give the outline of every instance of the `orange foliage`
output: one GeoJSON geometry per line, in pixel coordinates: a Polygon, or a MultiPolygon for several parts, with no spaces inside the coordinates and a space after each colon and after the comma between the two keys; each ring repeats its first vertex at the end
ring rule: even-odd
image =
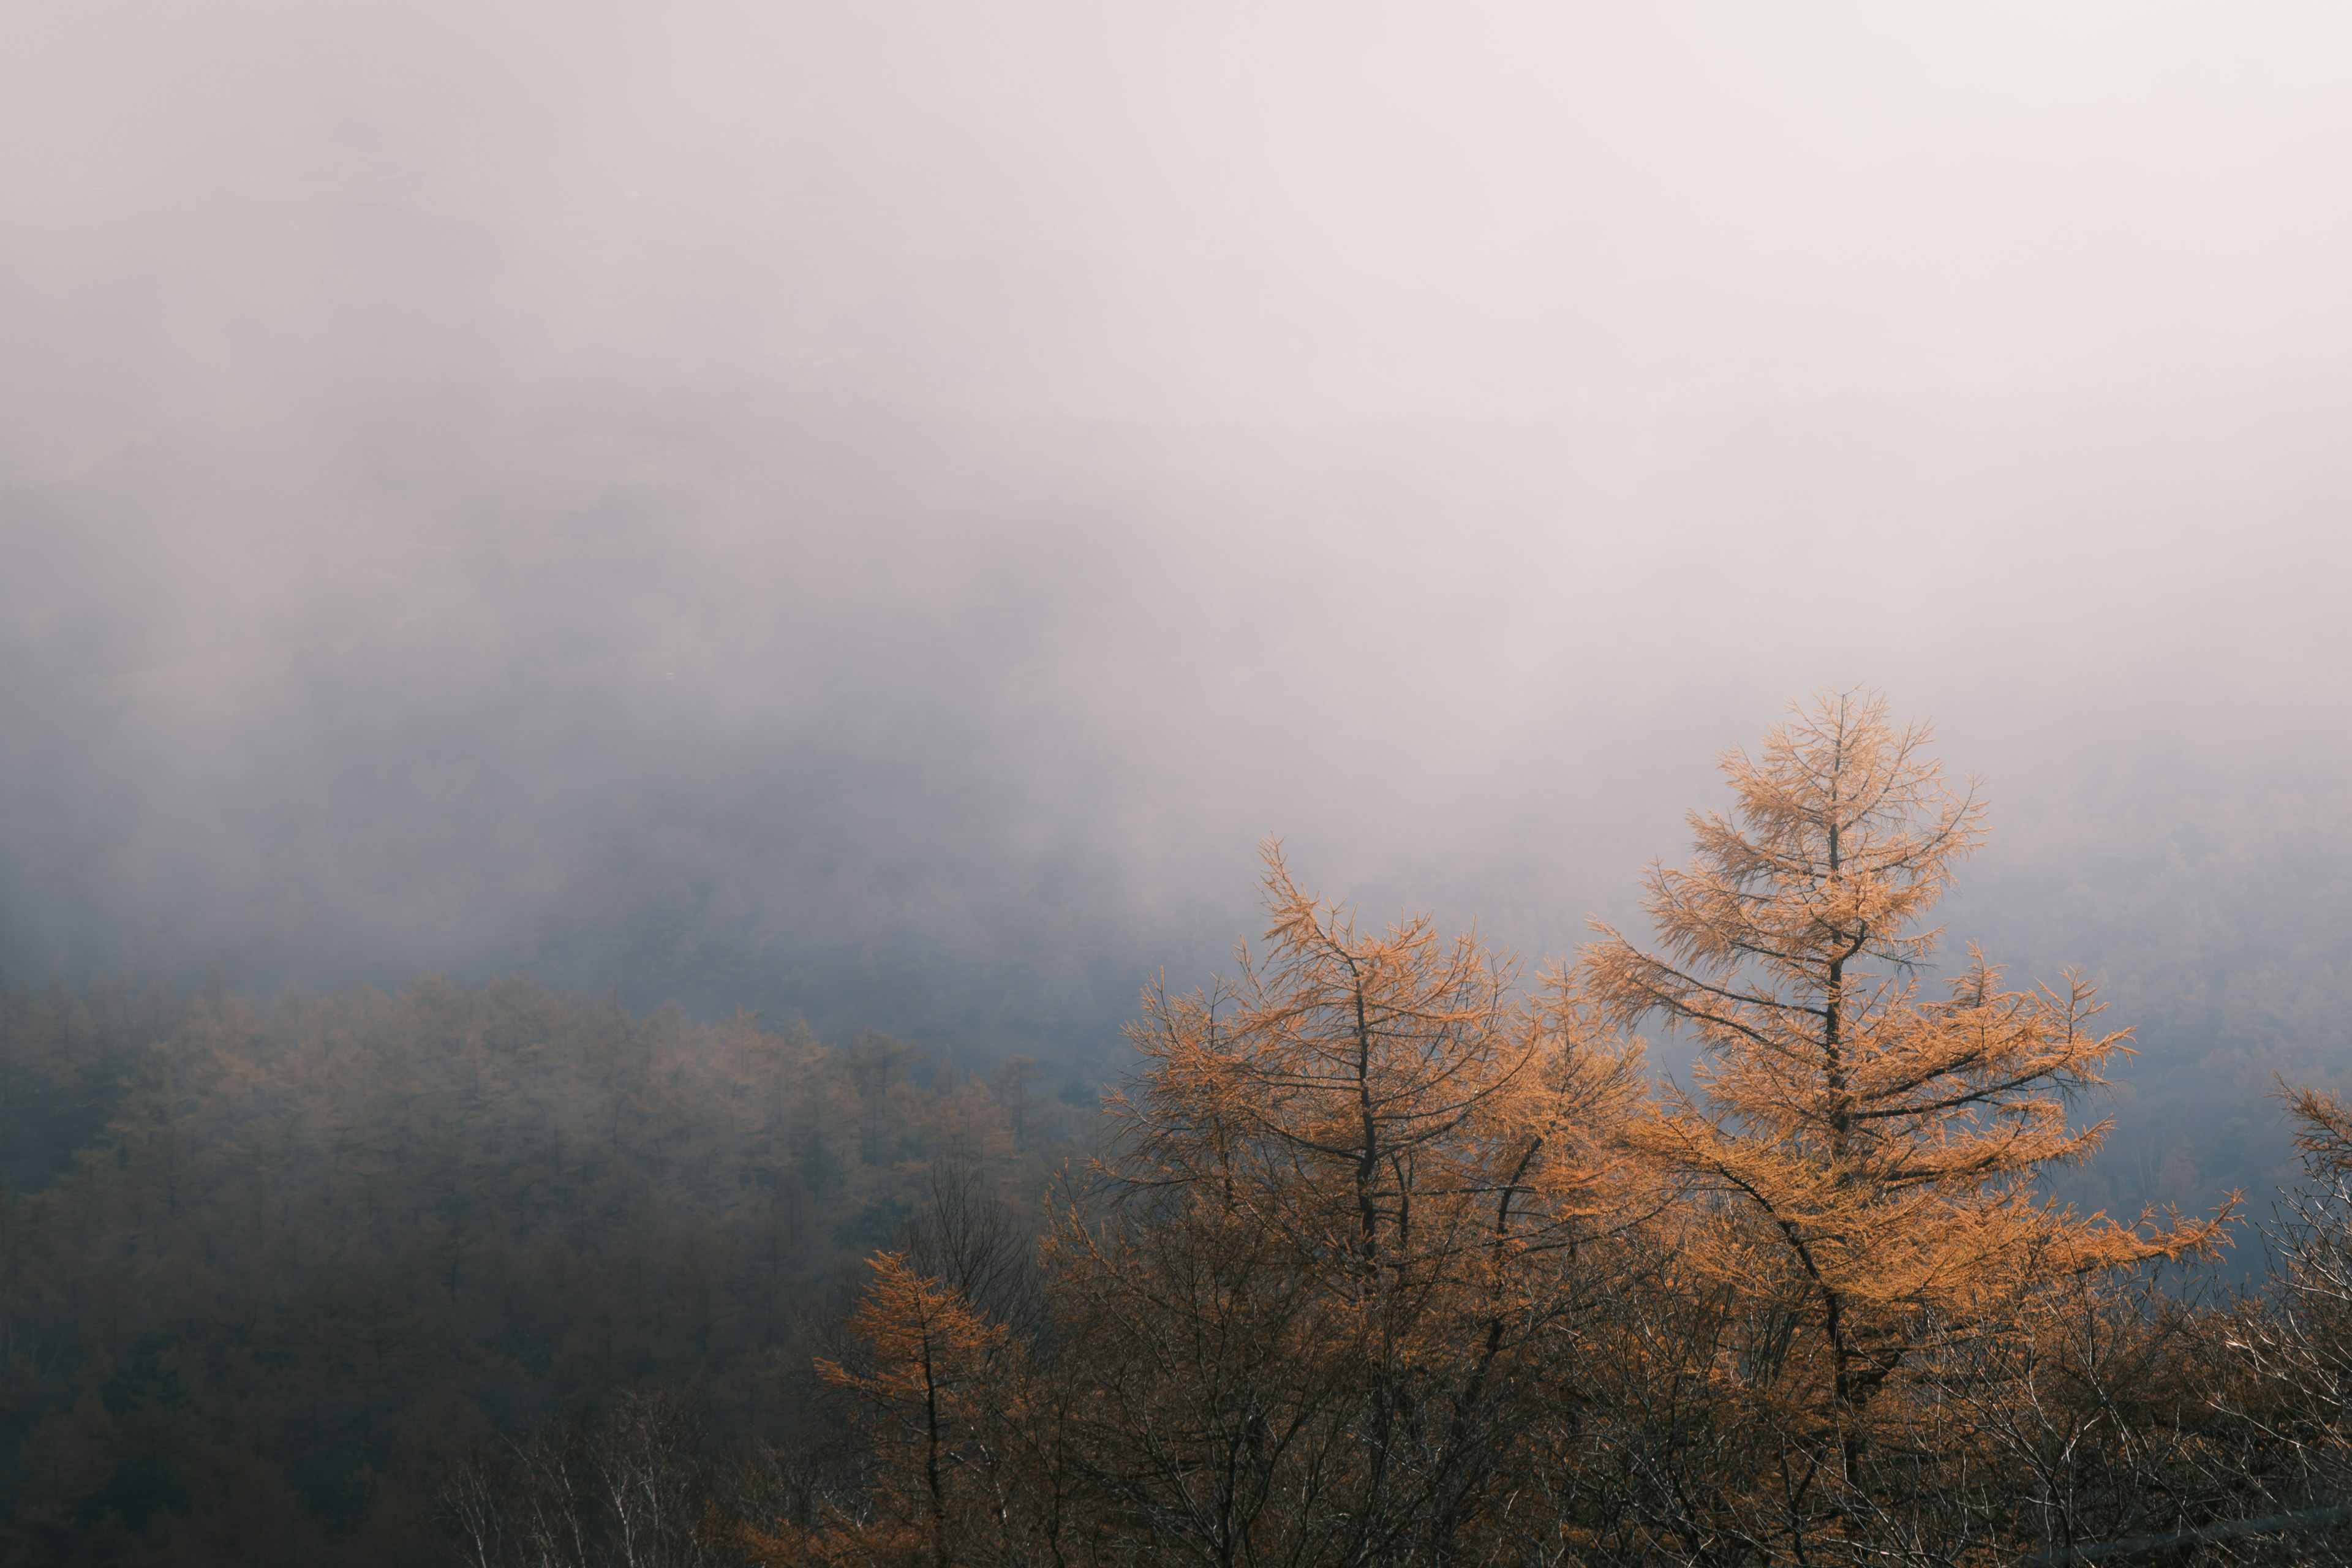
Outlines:
{"type": "Polygon", "coordinates": [[[1985,1321],[2048,1280],[2213,1247],[2221,1222],[2126,1226],[2058,1209],[2032,1194],[2034,1172],[2095,1150],[2107,1127],[2071,1124],[2068,1102],[2102,1084],[2101,1068],[2127,1048],[2128,1031],[2099,1031],[2093,986],[2071,973],[2057,986],[2011,992],[1976,950],[1946,988],[1921,981],[1939,933],[1920,924],[1982,833],[1983,803],[1944,784],[1923,728],[1894,729],[1882,699],[1868,691],[1825,696],[1767,735],[1759,759],[1732,752],[1721,764],[1737,793],[1736,815],[1693,814],[1697,859],[1687,870],[1652,869],[1646,903],[1662,943],[1649,953],[1607,926],[1585,957],[1581,981],[1599,1008],[1623,1024],[1657,1015],[1688,1033],[1706,1052],[1695,1095],[1675,1090],[1634,1138],[1646,1152],[1729,1204],[1692,1256],[1732,1281],[1785,1280],[1803,1300],[1833,1408],[1864,1405],[1937,1327],[1985,1321]]]}
{"type": "Polygon", "coordinates": [[[1154,1191],[1199,1191],[1290,1239],[1303,1255],[1370,1280],[1381,1270],[1426,1267],[1487,1250],[1497,1225],[1521,1248],[1542,1246],[1593,1205],[1624,1163],[1597,1132],[1637,1093],[1633,1061],[1618,1052],[1598,1058],[1569,1009],[1527,1010],[1512,997],[1513,971],[1468,933],[1445,942],[1423,915],[1374,936],[1359,931],[1348,912],[1300,891],[1273,845],[1265,849],[1269,954],[1262,963],[1242,952],[1240,978],[1187,998],[1148,993],[1145,1023],[1130,1033],[1145,1065],[1134,1097],[1113,1099],[1124,1134],[1110,1169],[1119,1181],[1154,1191]]]}
{"type": "Polygon", "coordinates": [[[915,1271],[902,1255],[886,1252],[868,1260],[874,1275],[846,1326],[857,1350],[853,1363],[822,1358],[815,1363],[821,1378],[851,1399],[876,1462],[870,1518],[835,1514],[806,1529],[740,1527],[735,1543],[757,1563],[778,1564],[822,1563],[861,1568],[959,1561],[955,1539],[976,1489],[984,1492],[997,1483],[983,1434],[993,1423],[990,1407],[1012,1374],[1009,1331],[976,1311],[959,1291],[915,1271]]]}
{"type": "Polygon", "coordinates": [[[2280,1092],[2300,1126],[2294,1140],[2296,1147],[2315,1169],[2352,1174],[2352,1111],[2336,1094],[2309,1087],[2290,1087],[2282,1083],[2280,1092]]]}
{"type": "Polygon", "coordinates": [[[1489,1502],[1486,1479],[1524,1418],[1543,1348],[1590,1304],[1594,1268],[1577,1265],[1639,1183],[1615,1133],[1642,1093],[1637,1060],[1624,1048],[1596,1044],[1586,1016],[1566,998],[1532,1008],[1515,997],[1512,968],[1469,934],[1446,942],[1423,916],[1375,934],[1298,889],[1272,845],[1265,851],[1266,954],[1240,953],[1239,976],[1183,998],[1155,988],[1132,1038],[1143,1063],[1130,1091],[1110,1104],[1119,1130],[1097,1172],[1109,1197],[1099,1221],[1074,1205],[1049,1241],[1053,1301],[1087,1395],[1080,1405],[1118,1462],[1104,1466],[1119,1515],[1140,1533],[1203,1560],[1414,1561],[1435,1552],[1489,1502]]]}

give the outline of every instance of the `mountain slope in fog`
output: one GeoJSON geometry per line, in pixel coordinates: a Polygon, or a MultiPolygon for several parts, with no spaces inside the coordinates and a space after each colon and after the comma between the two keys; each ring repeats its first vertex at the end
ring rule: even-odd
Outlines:
{"type": "Polygon", "coordinates": [[[2285,379],[2224,389],[1831,400],[1731,412],[1637,410],[1558,426],[1410,425],[1293,431],[979,421],[911,410],[811,378],[793,384],[358,383],[227,403],[0,493],[0,965],[256,988],[513,974],[720,1018],[740,1006],[841,1039],[867,1026],[963,1052],[1106,1062],[1148,975],[1201,976],[1249,926],[1246,862],[1267,833],[1371,909],[1434,905],[1540,962],[1573,950],[1592,910],[1623,922],[1641,864],[1681,842],[1681,812],[1715,800],[1710,754],[1801,690],[1870,677],[1940,726],[1949,765],[1989,779],[1992,845],[1964,874],[1952,927],[2026,977],[2086,964],[2143,1040],[2127,1080],[2157,1113],[2116,1199],[2260,1177],[2284,1158],[2260,1099],[2273,1056],[2325,1080],[2346,1055],[2327,1021],[2341,973],[2345,844],[2328,552],[2290,555],[2346,498],[2323,439],[2341,389],[2285,379]]]}

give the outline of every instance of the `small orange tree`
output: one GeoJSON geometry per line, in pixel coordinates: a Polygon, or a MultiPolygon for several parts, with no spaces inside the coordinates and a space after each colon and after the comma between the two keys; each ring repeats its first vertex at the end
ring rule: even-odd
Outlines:
{"type": "Polygon", "coordinates": [[[756,1563],[777,1565],[825,1564],[835,1568],[945,1568],[951,1563],[994,1560],[989,1522],[1003,1514],[1003,1492],[1018,1482],[1003,1472],[1003,1446],[997,1440],[1024,1371],[1007,1329],[979,1312],[957,1287],[920,1272],[901,1254],[883,1251],[868,1260],[874,1275],[845,1323],[848,1345],[843,1360],[819,1359],[814,1365],[823,1381],[847,1398],[875,1464],[866,1490],[871,1511],[861,1517],[832,1506],[810,1525],[739,1523],[730,1532],[733,1543],[756,1563]]]}
{"type": "Polygon", "coordinates": [[[2070,972],[2058,986],[2011,992],[1975,949],[1947,987],[1932,992],[1921,981],[1939,933],[1921,923],[1982,835],[1982,801],[1945,785],[1923,727],[1894,728],[1882,697],[1867,690],[1822,696],[1766,736],[1759,757],[1732,752],[1721,764],[1738,796],[1734,815],[1692,814],[1697,859],[1687,870],[1651,869],[1646,902],[1661,947],[1647,952],[1606,925],[1581,965],[1587,992],[1620,1024],[1662,1016],[1704,1047],[1696,1094],[1671,1092],[1636,1139],[1658,1159],[1727,1201],[1717,1226],[1694,1229],[1696,1258],[1735,1284],[1786,1279],[1800,1305],[1774,1359],[1826,1396],[1812,1407],[1853,1446],[1858,1414],[1942,1328],[1993,1321],[2046,1281],[2210,1247],[2221,1222],[2128,1226],[2078,1216],[2034,1196],[2034,1173],[2088,1154],[2108,1125],[2072,1126],[2067,1108],[2127,1046],[2128,1030],[2100,1031],[2093,986],[2070,972]]]}

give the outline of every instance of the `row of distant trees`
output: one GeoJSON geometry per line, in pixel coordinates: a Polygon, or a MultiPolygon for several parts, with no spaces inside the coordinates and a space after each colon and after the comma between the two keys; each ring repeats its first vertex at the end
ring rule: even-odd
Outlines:
{"type": "Polygon", "coordinates": [[[1030,1193],[1095,1114],[1092,1090],[1016,1058],[978,1072],[872,1031],[828,1045],[792,1022],[698,1024],[672,1008],[646,1016],[521,981],[466,989],[425,978],[394,994],[287,994],[263,1008],[215,991],[192,997],[117,984],[0,988],[0,1563],[430,1564],[452,1560],[436,1478],[455,1457],[647,1390],[688,1405],[711,1453],[807,1443],[834,1418],[815,1402],[812,1362],[845,1299],[839,1283],[905,1229],[938,1163],[979,1172],[997,1194],[1030,1193]]]}
{"type": "Polygon", "coordinates": [[[2343,1551],[2352,1357],[2352,1115],[2321,1094],[2292,1095],[2313,1182],[2279,1233],[2267,1293],[2210,1300],[2157,1288],[2162,1273],[2228,1244],[2234,1215],[2081,1215],[2036,1195],[2036,1173],[2091,1153],[2106,1130],[2069,1114],[2127,1044],[2081,977],[2016,990],[1978,952],[1934,981],[1928,913],[1983,829],[1981,802],[1954,788],[1876,696],[1829,696],[1726,763],[1737,809],[1695,816],[1696,860],[1650,877],[1654,947],[1612,931],[1526,996],[1496,954],[1416,919],[1375,933],[1304,891],[1269,849],[1265,946],[1201,994],[1148,994],[1133,1075],[1097,1154],[1064,1171],[1034,1232],[950,1171],[905,1242],[872,1257],[866,1289],[816,1365],[842,1418],[841,1442],[721,1471],[685,1464],[670,1417],[646,1405],[453,1470],[449,1494],[472,1562],[751,1562],[779,1565],[2057,1563],[2147,1552],[2315,1561],[2343,1551]],[[1703,1053],[1690,1088],[1657,1085],[1631,1029],[1660,1021],[1703,1053]],[[675,1530],[653,1543],[654,1472],[667,1474],[675,1530]],[[572,1474],[601,1477],[593,1506],[564,1504],[572,1474]]]}

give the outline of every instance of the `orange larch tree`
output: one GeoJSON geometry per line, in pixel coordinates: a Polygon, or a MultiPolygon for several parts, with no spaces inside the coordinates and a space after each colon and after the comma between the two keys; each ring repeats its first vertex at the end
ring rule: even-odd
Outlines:
{"type": "Polygon", "coordinates": [[[1373,933],[1298,888],[1273,846],[1266,850],[1267,951],[1242,953],[1238,977],[1185,997],[1152,991],[1133,1037],[1143,1063],[1130,1091],[1110,1106],[1119,1130],[1099,1166],[1108,1208],[1073,1207],[1050,1241],[1050,1289],[1060,1335],[1103,1437],[1101,1476],[1117,1513],[1167,1561],[1438,1562],[1494,1503],[1490,1479],[1517,1436],[1536,1361],[1590,1282],[1568,1259],[1604,1222],[1630,1173],[1613,1134],[1642,1091],[1637,1064],[1517,998],[1512,970],[1470,934],[1446,942],[1423,917],[1373,933]]]}
{"type": "Polygon", "coordinates": [[[808,1527],[738,1528],[737,1545],[761,1563],[835,1564],[842,1568],[947,1568],[948,1563],[995,1560],[987,1540],[989,1521],[1003,1514],[1002,1492],[1014,1481],[1003,1472],[1003,1445],[996,1439],[1024,1370],[1007,1328],[982,1315],[956,1286],[920,1272],[901,1253],[883,1252],[868,1259],[873,1276],[845,1326],[849,1342],[843,1358],[817,1360],[818,1375],[850,1403],[854,1420],[868,1440],[875,1468],[866,1489],[872,1511],[863,1518],[835,1510],[808,1527]]]}
{"type": "Polygon", "coordinates": [[[1926,980],[1939,933],[1923,921],[1984,832],[1982,800],[1945,784],[1924,727],[1895,728],[1881,696],[1868,690],[1823,695],[1766,736],[1759,756],[1732,752],[1720,763],[1738,797],[1734,814],[1693,813],[1696,860],[1683,871],[1653,867],[1645,903],[1660,942],[1648,952],[1605,925],[1581,963],[1584,989],[1619,1024],[1662,1016],[1703,1049],[1695,1093],[1669,1092],[1636,1142],[1722,1203],[1697,1256],[1731,1281],[1785,1280],[1800,1306],[1781,1359],[1816,1391],[1797,1398],[1853,1447],[1859,1415],[1938,1331],[1996,1319],[2044,1282],[2211,1247],[2221,1221],[2128,1226],[2078,1215],[2034,1194],[2035,1173],[2089,1154],[2107,1128],[2070,1121],[2069,1108],[2127,1047],[2128,1031],[2099,1029],[2093,986],[2070,972],[2057,985],[2011,991],[1976,949],[1942,987],[1926,980]]]}

